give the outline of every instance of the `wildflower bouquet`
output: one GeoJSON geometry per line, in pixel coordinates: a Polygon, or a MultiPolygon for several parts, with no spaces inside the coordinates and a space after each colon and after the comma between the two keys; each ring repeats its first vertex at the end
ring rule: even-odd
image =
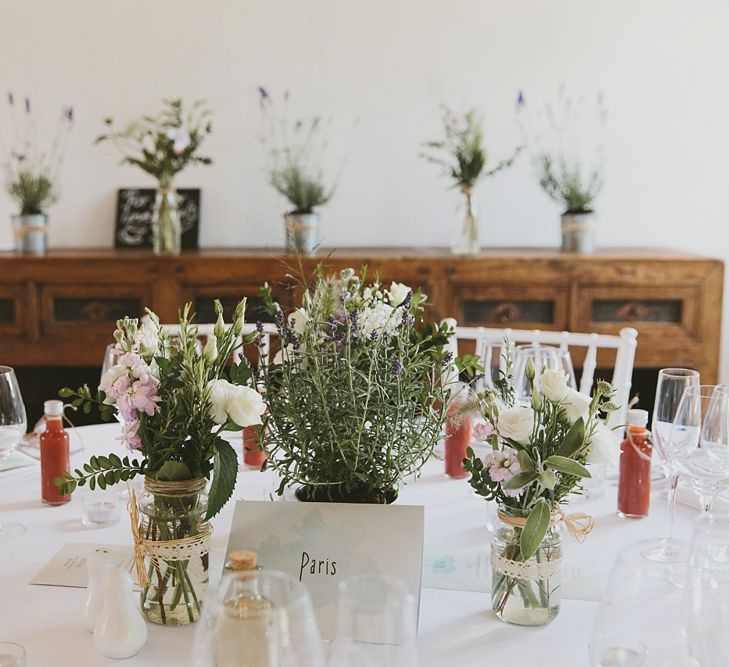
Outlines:
{"type": "Polygon", "coordinates": [[[244,360],[228,365],[235,350],[248,340],[241,338],[245,300],[237,306],[232,327],[225,326],[219,301],[215,305],[218,317],[213,334],[200,352],[197,327],[193,324],[189,304],[181,311],[179,336],[172,336],[160,328],[158,319],[152,312],[142,327],[135,318],[119,320],[115,334],[118,361],[102,377],[98,393],[93,394],[87,385],[75,391],[65,387],[59,394],[87,412],[96,405],[106,421],[116,415],[122,423],[122,440],[129,450],[143,455],[141,459],[111,453],[107,456],[92,456],[84,466],[55,480],[64,493],[71,493],[78,485],[101,488],[144,475],[146,492],[137,506],[130,502],[138,574],[142,588],[142,611],[154,622],[173,625],[196,621],[200,612],[200,597],[206,584],[210,530],[207,520],[216,515],[232,495],[236,480],[238,461],[236,452],[220,433],[260,423],[265,406],[260,395],[250,385],[253,372],[244,360]],[[207,497],[204,493],[207,479],[211,481],[207,497]]]}
{"type": "MultiPolygon", "coordinates": [[[[610,383],[599,381],[591,398],[568,387],[565,372],[546,368],[535,382],[534,365],[528,360],[527,373],[531,386],[530,405],[517,404],[511,381],[511,364],[507,357],[507,370],[493,389],[479,394],[469,409],[476,409],[486,420],[487,426],[483,434],[491,450],[481,459],[470,447],[463,467],[473,474],[469,482],[477,494],[498,503],[500,520],[509,528],[496,537],[492,546],[492,564],[494,568],[492,595],[494,610],[500,615],[507,615],[512,594],[518,589],[522,597],[521,604],[528,608],[549,610],[554,604],[551,597],[558,587],[548,581],[559,573],[548,568],[550,562],[561,564],[561,554],[556,536],[551,533],[562,519],[577,537],[584,537],[591,527],[591,518],[579,516],[588,523],[581,526],[562,512],[561,505],[590,473],[585,464],[607,460],[616,451],[617,441],[603,421],[617,408],[610,400],[613,393],[610,383]]],[[[520,624],[534,624],[523,619],[520,624]]]]}
{"type": "Polygon", "coordinates": [[[265,465],[275,470],[281,478],[279,494],[288,486],[298,484],[297,496],[302,500],[391,503],[397,495],[397,485],[404,476],[417,474],[431,453],[445,423],[446,389],[441,386],[440,378],[448,332],[445,327],[438,329],[422,324],[425,295],[400,283],[391,283],[389,289],[377,280],[367,285],[365,270],[358,275],[350,268],[334,276],[326,276],[320,266],[312,285],[304,293],[302,306],[288,315],[267,296],[283,346],[271,364],[263,367],[260,380],[265,387],[264,437],[269,457],[265,465]]]}

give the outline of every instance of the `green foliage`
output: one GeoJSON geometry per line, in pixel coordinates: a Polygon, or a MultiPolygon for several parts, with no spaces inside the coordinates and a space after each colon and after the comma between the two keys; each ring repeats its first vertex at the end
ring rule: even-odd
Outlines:
{"type": "Polygon", "coordinates": [[[38,173],[28,170],[20,170],[7,183],[7,190],[9,195],[18,205],[22,215],[42,213],[46,207],[54,203],[57,199],[54,184],[46,173],[38,173]]]}
{"type": "Polygon", "coordinates": [[[521,560],[526,561],[535,554],[545,536],[549,526],[551,514],[550,506],[544,499],[540,499],[535,505],[531,512],[521,533],[520,540],[521,560]]]}
{"type": "Polygon", "coordinates": [[[115,130],[113,118],[106,118],[104,122],[108,128],[107,132],[96,137],[95,144],[111,140],[124,155],[121,163],[136,166],[156,178],[162,187],[171,187],[175,176],[189,165],[212,165],[212,158],[197,155],[203,140],[213,131],[210,119],[212,112],[205,105],[205,101],[197,100],[190,108],[189,112],[185,112],[182,99],[163,100],[163,110],[156,116],[146,115],[132,122],[124,130],[115,130]]]}
{"type": "Polygon", "coordinates": [[[603,187],[602,171],[597,168],[587,175],[583,174],[582,166],[578,163],[569,164],[564,158],[555,161],[553,157],[547,154],[543,154],[538,157],[537,163],[539,171],[540,185],[553,200],[565,206],[565,214],[591,213],[594,201],[603,187]]]}
{"type": "Polygon", "coordinates": [[[482,177],[493,175],[502,170],[511,166],[521,149],[517,148],[511,158],[499,162],[492,169],[486,169],[488,154],[483,144],[483,135],[482,120],[474,108],[462,116],[458,116],[443,106],[443,124],[445,135],[444,140],[427,142],[423,145],[430,151],[421,154],[428,161],[442,166],[446,174],[454,181],[454,185],[464,190],[471,190],[482,177]]]}
{"type": "Polygon", "coordinates": [[[88,486],[92,491],[97,487],[103,490],[108,486],[133,479],[137,474],[146,474],[144,461],[139,462],[136,458],[130,461],[128,455],[121,459],[113,453],[108,456],[93,456],[83,466],[83,470],[78,468],[74,470],[74,473],[64,472],[62,476],[53,480],[63,495],[69,495],[78,487],[88,486]]]}
{"type": "Polygon", "coordinates": [[[333,194],[333,189],[327,189],[320,173],[309,173],[299,157],[289,156],[284,165],[271,171],[270,176],[270,182],[274,188],[290,202],[293,207],[292,214],[311,214],[316,207],[326,204],[331,198],[333,194]]]}
{"type": "Polygon", "coordinates": [[[371,500],[384,494],[406,476],[417,474],[431,453],[444,425],[447,388],[440,386],[440,371],[449,334],[447,327],[436,328],[422,323],[423,297],[416,292],[402,300],[392,297],[377,281],[366,285],[364,269],[357,277],[350,268],[337,276],[325,276],[320,269],[293,320],[279,312],[277,322],[284,350],[272,364],[264,366],[262,377],[268,409],[265,419],[268,457],[265,467],[274,469],[281,478],[280,493],[291,484],[301,484],[323,497],[371,500]]]}

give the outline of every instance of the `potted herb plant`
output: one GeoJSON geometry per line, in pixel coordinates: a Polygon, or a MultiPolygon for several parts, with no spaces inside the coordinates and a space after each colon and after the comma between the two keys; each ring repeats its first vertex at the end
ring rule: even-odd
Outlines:
{"type": "Polygon", "coordinates": [[[323,173],[323,164],[328,143],[331,120],[325,122],[319,115],[309,119],[298,119],[292,122],[288,116],[288,93],[284,95],[282,111],[277,110],[271,96],[265,88],[258,87],[260,105],[266,124],[264,143],[268,144],[272,163],[269,173],[269,182],[278,193],[284,197],[290,206],[284,217],[286,251],[292,253],[312,254],[321,241],[319,208],[329,202],[336,189],[334,182],[328,182],[323,173]]]}
{"type": "Polygon", "coordinates": [[[8,93],[8,102],[12,119],[12,142],[6,162],[6,190],[18,207],[19,213],[12,216],[12,222],[15,251],[20,254],[45,255],[47,248],[48,219],[46,208],[58,200],[58,181],[68,139],[74,120],[74,112],[72,106],[63,109],[50,150],[42,150],[36,143],[36,125],[29,97],[24,99],[21,110],[12,93],[8,93]]]}
{"type": "Polygon", "coordinates": [[[574,99],[566,93],[566,88],[561,86],[556,104],[548,104],[537,119],[529,119],[524,98],[520,92],[517,104],[519,120],[528,147],[539,178],[539,184],[549,197],[563,207],[561,219],[562,251],[591,254],[595,249],[596,226],[595,201],[603,187],[603,153],[600,140],[607,116],[602,95],[596,96],[596,114],[585,114],[584,108],[588,101],[585,97],[574,99]],[[598,146],[594,151],[590,149],[591,142],[597,142],[598,146]]]}
{"type": "Polygon", "coordinates": [[[111,141],[124,155],[121,163],[138,167],[158,180],[152,220],[153,246],[156,255],[179,255],[181,251],[181,227],[178,207],[179,201],[174,181],[178,174],[190,165],[212,165],[212,159],[198,154],[202,143],[212,130],[210,118],[212,113],[201,99],[196,101],[186,113],[181,99],[164,100],[163,110],[156,116],[146,115],[132,122],[124,130],[114,130],[114,120],[110,117],[103,120],[109,131],[97,137],[96,143],[111,141]]]}
{"type": "Polygon", "coordinates": [[[173,337],[160,328],[157,317],[149,311],[149,321],[141,328],[136,319],[120,319],[115,334],[118,361],[103,376],[97,393],[85,386],[77,390],[63,389],[60,394],[88,413],[96,405],[105,421],[117,415],[122,423],[122,438],[130,455],[93,456],[80,468],[55,481],[65,495],[86,484],[92,491],[143,475],[145,492],[138,504],[130,503],[138,577],[142,590],[141,599],[142,611],[149,620],[163,625],[183,625],[198,619],[208,578],[208,554],[211,530],[208,520],[217,514],[233,494],[238,464],[237,453],[220,433],[259,424],[265,407],[261,397],[252,385],[253,371],[244,360],[228,365],[233,351],[253,338],[241,338],[245,300],[236,309],[232,326],[224,326],[221,303],[216,302],[217,323],[203,350],[199,350],[197,331],[188,304],[181,314],[179,335],[173,337]],[[130,458],[134,452],[142,458],[130,458]]]}
{"type": "Polygon", "coordinates": [[[279,495],[288,487],[296,487],[296,497],[303,501],[390,503],[397,497],[399,484],[407,476],[416,475],[430,455],[444,425],[448,389],[439,383],[448,333],[447,325],[437,329],[422,322],[425,295],[397,282],[387,287],[377,280],[367,284],[365,269],[358,276],[352,268],[328,276],[320,266],[312,283],[306,290],[300,307],[286,315],[265,287],[262,294],[275,320],[283,347],[270,364],[262,366],[259,381],[263,387],[267,410],[260,431],[269,457],[263,467],[273,469],[280,478],[279,495]]]}
{"type": "Polygon", "coordinates": [[[498,617],[505,622],[521,625],[543,625],[554,619],[559,611],[562,558],[560,523],[564,522],[574,537],[581,541],[592,527],[592,519],[586,515],[567,515],[561,507],[584,478],[590,478],[589,463],[605,461],[616,456],[619,444],[604,422],[617,407],[609,401],[614,391],[608,383],[599,380],[592,396],[582,394],[568,387],[566,373],[548,368],[542,372],[538,389],[534,384],[535,370],[530,358],[526,373],[531,389],[530,402],[517,404],[511,376],[511,360],[506,353],[506,370],[495,383],[495,388],[480,393],[463,411],[476,411],[486,419],[488,428],[482,430],[490,449],[480,458],[470,447],[463,467],[472,474],[470,483],[477,494],[498,503],[500,524],[493,537],[491,548],[492,578],[492,607],[498,617]]]}
{"type": "Polygon", "coordinates": [[[462,115],[455,114],[446,107],[443,107],[443,127],[445,135],[444,139],[437,141],[431,141],[424,144],[428,151],[422,154],[425,159],[443,167],[444,172],[453,182],[453,187],[459,188],[461,196],[456,219],[455,233],[452,240],[451,249],[454,254],[465,255],[477,254],[480,248],[479,235],[479,210],[474,194],[474,189],[479,180],[495,174],[511,165],[519,152],[518,147],[512,157],[501,161],[491,168],[487,168],[489,154],[483,144],[483,121],[474,108],[462,115]]]}

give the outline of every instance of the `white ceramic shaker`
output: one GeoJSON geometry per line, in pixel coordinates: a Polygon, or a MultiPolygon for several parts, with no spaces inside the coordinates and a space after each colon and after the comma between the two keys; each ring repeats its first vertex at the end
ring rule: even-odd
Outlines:
{"type": "Polygon", "coordinates": [[[109,574],[105,593],[103,610],[97,622],[94,632],[94,642],[98,650],[107,657],[117,659],[128,658],[139,652],[146,642],[147,636],[147,628],[133,592],[133,582],[128,572],[121,568],[114,570],[109,574]]]}

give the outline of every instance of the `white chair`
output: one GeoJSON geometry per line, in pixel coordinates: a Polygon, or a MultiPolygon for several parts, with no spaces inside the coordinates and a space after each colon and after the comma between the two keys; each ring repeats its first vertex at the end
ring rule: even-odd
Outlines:
{"type": "MultiPolygon", "coordinates": [[[[492,367],[495,348],[499,350],[499,367],[502,371],[504,366],[503,356],[500,352],[506,338],[512,348],[518,344],[526,344],[556,346],[564,350],[572,348],[586,348],[579,388],[580,393],[590,394],[593,383],[599,349],[614,349],[616,353],[611,384],[616,391],[613,400],[620,408],[611,415],[608,426],[616,426],[625,423],[629,401],[635,352],[638,332],[630,327],[622,328],[618,335],[595,334],[533,330],[506,329],[458,326],[455,319],[448,318],[442,321],[456,331],[449,343],[450,351],[454,358],[459,354],[458,341],[473,341],[475,345],[475,353],[480,357],[482,365],[488,370],[492,367]]],[[[452,366],[446,372],[446,379],[453,379],[455,370],[452,366]]]]}

